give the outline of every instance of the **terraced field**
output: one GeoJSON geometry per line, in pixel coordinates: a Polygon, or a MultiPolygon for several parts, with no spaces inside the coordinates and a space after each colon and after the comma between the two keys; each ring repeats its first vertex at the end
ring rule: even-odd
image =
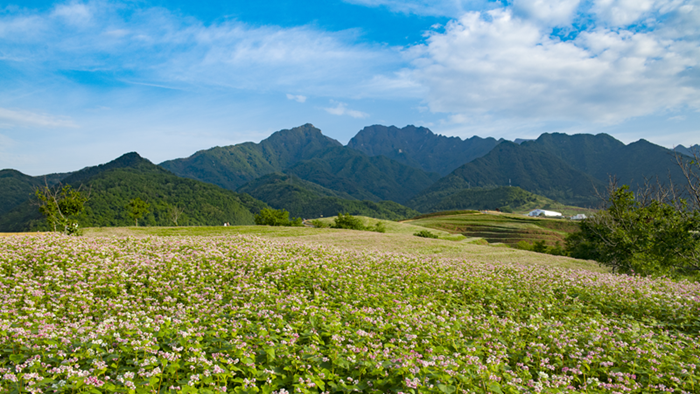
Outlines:
{"type": "Polygon", "coordinates": [[[449,232],[455,234],[461,234],[469,238],[484,238],[490,243],[500,243],[514,245],[521,241],[533,242],[543,240],[550,246],[554,245],[558,242],[563,243],[567,234],[574,232],[578,229],[578,224],[572,221],[561,219],[532,218],[517,214],[489,213],[483,213],[476,211],[452,211],[421,216],[417,218],[403,221],[403,223],[449,232]]]}

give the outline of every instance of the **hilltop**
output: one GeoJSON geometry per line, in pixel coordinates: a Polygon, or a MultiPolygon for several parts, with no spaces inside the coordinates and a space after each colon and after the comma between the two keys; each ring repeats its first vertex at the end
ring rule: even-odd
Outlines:
{"type": "MultiPolygon", "coordinates": [[[[85,168],[70,175],[62,180],[62,184],[69,184],[75,189],[80,189],[89,196],[84,210],[77,219],[82,226],[128,226],[134,223],[126,214],[126,205],[132,199],[138,197],[150,204],[150,213],[141,220],[144,225],[219,225],[225,222],[233,224],[253,224],[253,214],[268,205],[243,193],[236,193],[207,183],[179,177],[132,152],[103,165],[85,168]]],[[[42,217],[31,200],[27,200],[0,217],[0,231],[25,231],[39,229],[44,225],[42,217]]]]}

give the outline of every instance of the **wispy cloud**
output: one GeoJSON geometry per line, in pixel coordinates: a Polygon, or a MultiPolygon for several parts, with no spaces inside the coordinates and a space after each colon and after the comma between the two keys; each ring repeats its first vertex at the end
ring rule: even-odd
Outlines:
{"type": "Polygon", "coordinates": [[[299,102],[299,103],[303,103],[306,101],[307,97],[302,95],[298,95],[286,94],[287,99],[299,102]]]}
{"type": "Polygon", "coordinates": [[[194,19],[179,17],[162,8],[137,8],[132,4],[116,4],[101,2],[73,2],[57,6],[51,11],[36,14],[8,13],[0,17],[0,54],[15,61],[13,65],[20,69],[28,65],[49,70],[73,70],[109,72],[126,75],[141,83],[170,86],[176,84],[187,86],[266,90],[305,86],[306,90],[321,95],[332,95],[339,90],[358,93],[374,76],[389,72],[404,62],[398,49],[377,45],[358,43],[355,31],[327,32],[308,25],[286,28],[272,26],[253,26],[233,20],[206,25],[194,19]]]}
{"type": "Polygon", "coordinates": [[[331,99],[331,103],[336,105],[333,107],[324,108],[325,111],[333,115],[341,116],[346,115],[355,118],[365,118],[369,116],[369,114],[356,110],[348,109],[346,103],[338,102],[331,99]]]}
{"type": "Polygon", "coordinates": [[[4,108],[0,108],[0,128],[15,127],[28,127],[32,126],[49,127],[68,127],[73,128],[77,126],[71,118],[63,116],[56,116],[43,113],[39,113],[22,110],[13,110],[4,108]]]}
{"type": "Polygon", "coordinates": [[[385,7],[394,12],[409,14],[433,16],[458,17],[465,12],[476,9],[482,9],[490,7],[488,0],[343,0],[347,3],[371,7],[385,7]]]}

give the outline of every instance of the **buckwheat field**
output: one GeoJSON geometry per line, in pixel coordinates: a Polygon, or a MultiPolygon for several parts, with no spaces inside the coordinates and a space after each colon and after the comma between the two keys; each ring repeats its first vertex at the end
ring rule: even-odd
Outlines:
{"type": "Polygon", "coordinates": [[[493,263],[351,251],[243,236],[116,238],[80,238],[50,235],[0,237],[0,393],[195,393],[493,393],[700,393],[700,284],[643,278],[541,266],[493,263]]]}

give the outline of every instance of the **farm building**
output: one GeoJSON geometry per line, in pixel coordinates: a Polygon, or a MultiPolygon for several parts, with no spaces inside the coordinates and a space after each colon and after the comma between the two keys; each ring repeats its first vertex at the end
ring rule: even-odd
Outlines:
{"type": "Polygon", "coordinates": [[[550,217],[561,217],[562,215],[561,213],[554,211],[549,211],[540,209],[536,209],[528,213],[528,216],[533,217],[541,216],[550,217]]]}
{"type": "Polygon", "coordinates": [[[582,220],[587,218],[588,217],[584,214],[578,214],[576,215],[571,217],[572,220],[582,220]]]}

